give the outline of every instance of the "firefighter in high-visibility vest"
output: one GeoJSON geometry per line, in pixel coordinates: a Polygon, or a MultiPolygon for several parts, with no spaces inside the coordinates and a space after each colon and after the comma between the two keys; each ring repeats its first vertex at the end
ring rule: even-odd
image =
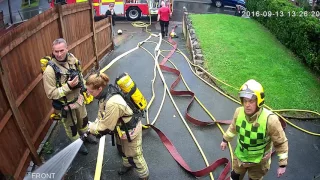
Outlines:
{"type": "MultiPolygon", "coordinates": [[[[87,92],[99,100],[99,107],[97,119],[93,123],[89,123],[89,129],[90,133],[100,137],[104,135],[109,134],[116,138],[117,147],[119,152],[122,156],[122,161],[123,165],[118,172],[119,175],[123,175],[132,168],[134,168],[138,174],[140,179],[147,180],[149,176],[149,172],[148,167],[142,152],[142,127],[140,111],[133,107],[128,99],[123,96],[117,87],[109,83],[109,79],[107,75],[103,73],[97,73],[89,76],[86,81],[87,92]]],[[[131,79],[127,74],[123,74],[120,78],[119,82],[126,86],[135,91],[130,93],[138,106],[145,109],[146,102],[141,93],[131,79]]]]}
{"type": "MultiPolygon", "coordinates": [[[[48,98],[52,100],[52,104],[57,113],[61,114],[61,120],[64,126],[67,136],[73,141],[77,140],[81,136],[88,131],[87,123],[88,125],[88,120],[86,108],[84,102],[84,97],[81,92],[85,90],[80,64],[77,58],[70,53],[68,54],[67,43],[64,39],[60,38],[54,41],[52,47],[53,52],[52,55],[52,59],[48,63],[43,73],[43,81],[45,92],[48,98]]],[[[96,144],[97,142],[96,138],[92,135],[90,135],[85,139],[90,143],[96,144]]],[[[84,145],[80,148],[79,152],[86,155],[88,151],[84,145]]]]}
{"type": "Polygon", "coordinates": [[[237,135],[237,145],[234,153],[233,166],[233,170],[231,173],[231,179],[236,180],[243,179],[247,170],[249,178],[250,180],[261,180],[270,168],[271,161],[272,147],[274,147],[279,159],[279,166],[277,170],[277,176],[279,177],[285,173],[288,159],[288,141],[285,134],[278,117],[270,111],[263,107],[264,101],[264,91],[262,85],[256,81],[251,79],[244,83],[240,89],[239,96],[243,106],[236,109],[233,119],[233,121],[226,132],[223,136],[223,140],[220,145],[222,150],[225,150],[227,143],[231,141],[237,135]]]}

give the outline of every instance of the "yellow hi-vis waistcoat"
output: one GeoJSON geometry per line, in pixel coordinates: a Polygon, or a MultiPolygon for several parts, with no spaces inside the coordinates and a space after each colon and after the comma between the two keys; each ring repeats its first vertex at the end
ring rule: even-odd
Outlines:
{"type": "Polygon", "coordinates": [[[243,106],[241,108],[238,115],[236,122],[236,129],[238,136],[238,141],[235,153],[238,159],[244,162],[256,163],[260,163],[264,155],[266,146],[270,141],[270,137],[266,135],[267,123],[268,116],[272,114],[272,112],[264,108],[262,110],[256,122],[260,125],[254,128],[253,123],[249,123],[246,119],[243,106]]]}

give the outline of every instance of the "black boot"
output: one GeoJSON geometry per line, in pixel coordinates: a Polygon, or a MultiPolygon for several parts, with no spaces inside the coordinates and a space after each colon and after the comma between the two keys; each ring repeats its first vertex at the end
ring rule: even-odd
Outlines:
{"type": "Polygon", "coordinates": [[[79,150],[79,154],[80,153],[84,155],[87,155],[88,153],[88,151],[84,144],[83,143],[79,150]]]}
{"type": "Polygon", "coordinates": [[[118,171],[119,176],[120,175],[124,175],[125,174],[132,169],[132,167],[128,167],[122,166],[118,171]]]}

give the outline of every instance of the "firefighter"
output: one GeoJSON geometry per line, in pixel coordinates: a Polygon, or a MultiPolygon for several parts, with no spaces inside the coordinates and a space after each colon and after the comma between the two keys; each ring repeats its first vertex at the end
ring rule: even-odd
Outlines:
{"type": "Polygon", "coordinates": [[[118,173],[120,175],[127,173],[130,169],[134,168],[138,174],[140,179],[148,180],[149,172],[147,164],[143,156],[142,149],[142,125],[140,117],[135,115],[132,110],[122,96],[118,92],[113,85],[109,84],[109,79],[107,75],[103,73],[91,74],[86,81],[87,92],[95,97],[99,102],[99,109],[97,118],[95,122],[89,124],[89,129],[90,133],[100,137],[107,134],[114,135],[116,140],[118,150],[122,157],[122,166],[118,173]],[[127,129],[128,133],[122,132],[127,129]]]}
{"type": "MultiPolygon", "coordinates": [[[[84,102],[84,96],[79,92],[84,89],[82,75],[79,62],[70,52],[68,54],[67,43],[64,39],[60,38],[53,41],[52,50],[52,58],[49,62],[43,73],[43,80],[45,92],[48,98],[52,100],[52,104],[55,110],[61,114],[61,120],[64,127],[67,135],[71,141],[75,141],[82,135],[88,131],[88,120],[86,108],[84,102]]],[[[97,142],[95,136],[89,134],[86,140],[90,143],[96,144],[97,142]]],[[[79,152],[85,155],[89,153],[84,145],[80,148],[79,152]]]]}
{"type": "Polygon", "coordinates": [[[279,166],[277,170],[277,176],[279,177],[285,173],[288,159],[288,141],[285,134],[278,117],[270,111],[263,107],[264,101],[264,90],[260,83],[252,79],[244,83],[240,89],[239,94],[240,99],[243,106],[236,109],[232,123],[226,132],[223,136],[223,140],[220,145],[222,150],[225,150],[227,143],[231,141],[235,135],[237,138],[237,145],[234,153],[233,166],[233,170],[231,173],[231,179],[236,180],[243,179],[247,170],[248,172],[249,179],[254,180],[262,179],[265,174],[267,173],[270,168],[271,161],[272,147],[274,147],[279,159],[279,166]]]}
{"type": "Polygon", "coordinates": [[[109,9],[106,11],[105,16],[106,17],[111,16],[112,24],[112,26],[115,26],[115,22],[114,19],[116,15],[114,9],[114,3],[110,3],[109,5],[109,9]]]}
{"type": "Polygon", "coordinates": [[[169,7],[167,7],[164,1],[161,1],[161,8],[159,8],[158,12],[157,21],[160,21],[161,31],[162,37],[167,37],[168,35],[168,29],[170,18],[172,15],[172,13],[169,7]]]}
{"type": "Polygon", "coordinates": [[[114,8],[114,3],[110,3],[109,5],[109,9],[106,11],[105,16],[106,18],[110,16],[111,16],[112,26],[111,25],[112,30],[112,34],[113,36],[115,35],[114,28],[115,24],[115,20],[116,14],[114,8]]]}

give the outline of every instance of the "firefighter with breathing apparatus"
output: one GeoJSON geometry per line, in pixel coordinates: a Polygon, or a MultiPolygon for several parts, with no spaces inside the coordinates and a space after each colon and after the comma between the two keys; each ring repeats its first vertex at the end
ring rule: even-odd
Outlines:
{"type": "MultiPolygon", "coordinates": [[[[81,69],[79,60],[75,56],[68,52],[67,43],[64,39],[60,38],[54,41],[52,47],[52,55],[46,65],[42,67],[43,73],[43,79],[44,89],[46,94],[48,98],[52,100],[52,105],[57,113],[61,114],[61,120],[64,126],[67,136],[73,141],[77,140],[81,136],[85,134],[88,130],[88,120],[86,108],[84,102],[84,97],[81,92],[85,91],[81,69]]],[[[95,136],[88,134],[86,140],[90,143],[96,144],[97,142],[95,136]]],[[[78,152],[86,155],[88,152],[85,146],[83,144],[78,152]]],[[[39,61],[42,62],[43,58],[39,61]]]]}
{"type": "Polygon", "coordinates": [[[142,153],[142,128],[141,117],[143,117],[144,109],[147,104],[147,102],[134,82],[128,74],[124,73],[117,78],[115,85],[109,84],[109,78],[106,74],[97,72],[97,74],[93,74],[88,77],[86,81],[87,92],[95,97],[99,102],[99,109],[97,118],[94,123],[89,123],[89,129],[90,133],[100,137],[107,134],[110,134],[112,138],[112,143],[114,146],[114,136],[116,139],[117,147],[119,152],[122,156],[123,165],[118,172],[119,175],[123,175],[133,167],[138,174],[140,179],[148,180],[149,174],[148,167],[142,153]]]}
{"type": "Polygon", "coordinates": [[[222,150],[225,150],[228,142],[232,141],[233,137],[237,135],[237,145],[234,153],[233,166],[233,170],[231,173],[231,179],[236,180],[243,179],[247,170],[248,172],[249,179],[254,180],[262,179],[265,174],[267,173],[270,168],[271,161],[272,147],[274,147],[279,159],[279,166],[277,170],[277,176],[279,177],[285,173],[288,159],[288,141],[285,134],[278,117],[270,111],[263,107],[265,97],[263,88],[260,83],[252,79],[246,82],[241,86],[239,94],[240,100],[241,98],[242,107],[237,108],[234,115],[232,123],[226,132],[223,136],[223,140],[220,145],[222,150]]]}

